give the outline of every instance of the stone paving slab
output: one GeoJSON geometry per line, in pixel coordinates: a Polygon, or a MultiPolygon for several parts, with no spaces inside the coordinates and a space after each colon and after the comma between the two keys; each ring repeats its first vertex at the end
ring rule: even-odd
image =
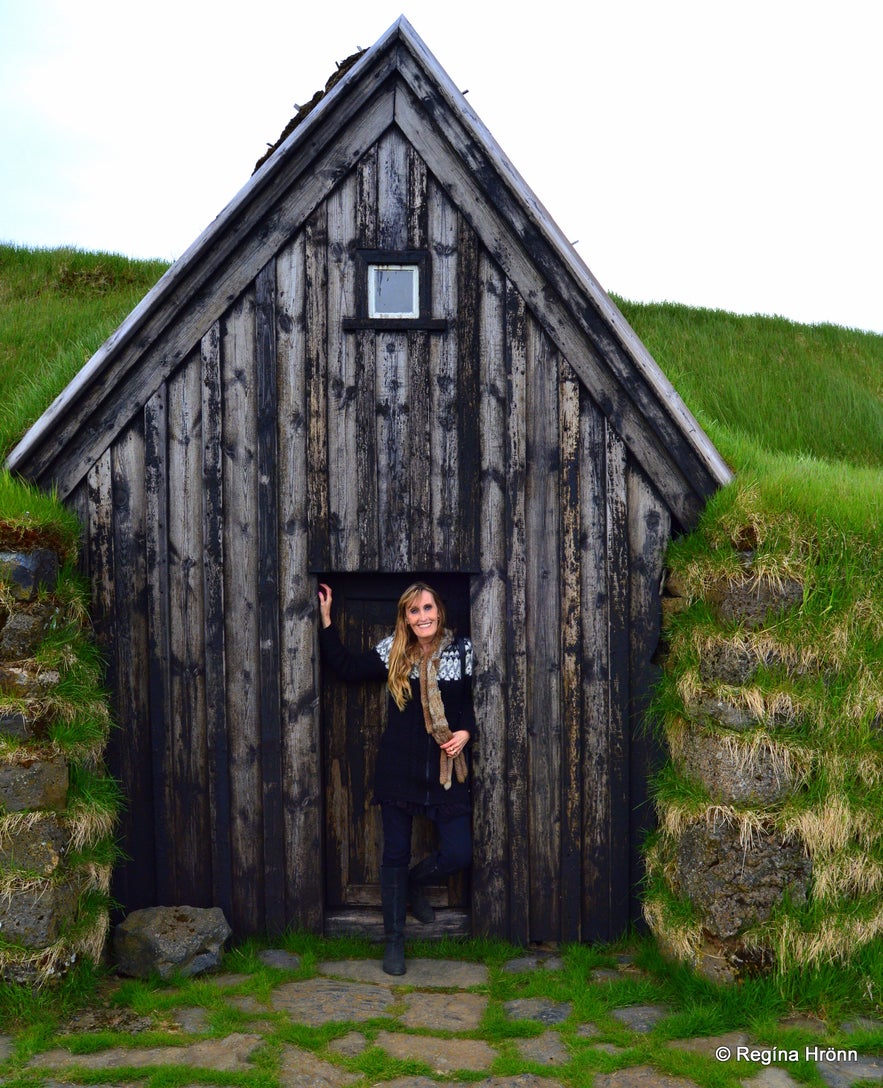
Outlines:
{"type": "Polygon", "coordinates": [[[405,997],[406,1010],[401,1019],[404,1025],[411,1028],[425,1028],[430,1030],[455,1032],[470,1031],[478,1028],[488,1004],[488,998],[484,995],[465,993],[452,994],[415,992],[405,997]]]}
{"type": "Polygon", "coordinates": [[[561,1037],[555,1031],[546,1031],[540,1036],[524,1039],[515,1040],[515,1046],[523,1060],[546,1066],[565,1065],[570,1059],[570,1054],[561,1037]]]}
{"type": "Polygon", "coordinates": [[[170,1015],[170,1023],[186,1034],[200,1034],[209,1030],[209,1011],[201,1006],[176,1008],[170,1015]]]}
{"type": "Polygon", "coordinates": [[[538,953],[532,955],[522,956],[506,962],[503,966],[503,971],[507,973],[520,973],[538,970],[557,971],[563,968],[563,960],[561,956],[550,953],[538,953]]]}
{"type": "Polygon", "coordinates": [[[452,960],[406,959],[406,974],[402,976],[391,976],[382,971],[381,960],[361,960],[323,961],[318,966],[319,974],[395,987],[466,989],[486,985],[489,979],[487,966],[452,960]]]}
{"type": "Polygon", "coordinates": [[[856,1060],[815,1061],[816,1068],[828,1088],[847,1088],[858,1081],[870,1081],[879,1082],[883,1081],[883,1058],[858,1055],[856,1060]]]}
{"type": "Polygon", "coordinates": [[[76,1067],[88,1069],[142,1068],[152,1066],[187,1065],[220,1072],[241,1072],[255,1069],[250,1062],[251,1055],[264,1043],[260,1035],[235,1033],[220,1039],[205,1040],[185,1046],[125,1047],[115,1047],[89,1054],[75,1054],[64,1048],[55,1048],[37,1055],[29,1061],[28,1067],[55,1070],[76,1067]]]}
{"type": "Polygon", "coordinates": [[[644,1034],[649,1033],[658,1022],[670,1014],[670,1009],[661,1005],[632,1005],[611,1010],[612,1017],[636,1032],[644,1034]]]}
{"type": "Polygon", "coordinates": [[[311,1026],[318,1026],[334,1021],[364,1021],[375,1017],[388,1015],[390,1007],[396,1003],[396,999],[388,988],[358,983],[317,978],[297,982],[285,983],[275,988],[269,997],[272,1010],[285,1012],[293,1021],[311,1026]]]}
{"type": "Polygon", "coordinates": [[[505,1003],[504,1008],[510,1018],[516,1020],[535,1020],[547,1024],[556,1024],[561,1023],[568,1018],[572,1010],[570,1002],[551,1002],[545,999],[537,998],[523,998],[509,1001],[505,1003]]]}
{"type": "Polygon", "coordinates": [[[497,1052],[483,1041],[468,1039],[445,1039],[391,1032],[380,1032],[375,1042],[391,1056],[403,1060],[415,1060],[428,1064],[436,1075],[460,1071],[480,1071],[488,1068],[497,1056],[497,1052]]]}
{"type": "Polygon", "coordinates": [[[664,1074],[649,1066],[635,1066],[619,1070],[609,1074],[597,1074],[594,1079],[593,1088],[697,1088],[694,1082],[686,1078],[672,1076],[664,1074]]]}
{"type": "Polygon", "coordinates": [[[883,1031],[883,1020],[863,1016],[859,1016],[852,1020],[845,1022],[842,1026],[843,1033],[852,1034],[859,1032],[874,1032],[883,1031]]]}
{"type": "Polygon", "coordinates": [[[345,1057],[354,1057],[362,1053],[368,1044],[365,1036],[358,1032],[353,1031],[340,1038],[332,1040],[328,1045],[328,1049],[333,1053],[345,1057]]]}
{"type": "Polygon", "coordinates": [[[258,958],[261,963],[267,966],[279,969],[295,971],[299,969],[301,965],[301,960],[300,956],[282,949],[267,949],[258,952],[258,958]]]}
{"type": "MultiPolygon", "coordinates": [[[[559,1081],[531,1073],[508,1076],[493,1076],[477,1082],[470,1082],[470,1088],[564,1088],[559,1081]]],[[[462,1082],[440,1081],[436,1079],[423,1076],[406,1076],[383,1082],[382,1088],[462,1088],[462,1082]]]]}
{"type": "Polygon", "coordinates": [[[746,1033],[734,1031],[720,1035],[707,1037],[697,1037],[671,1040],[668,1044],[669,1048],[683,1050],[714,1058],[719,1047],[726,1047],[731,1053],[735,1053],[738,1047],[748,1045],[749,1037],[746,1033]]]}
{"type": "Polygon", "coordinates": [[[507,1076],[499,1076],[491,1077],[473,1084],[470,1088],[564,1088],[559,1081],[530,1073],[507,1076]]]}
{"type": "Polygon", "coordinates": [[[360,1074],[351,1073],[329,1062],[321,1060],[309,1051],[290,1045],[284,1048],[280,1065],[279,1082],[282,1088],[342,1088],[362,1078],[360,1074]]]}
{"type": "Polygon", "coordinates": [[[799,1083],[783,1069],[773,1066],[767,1066],[755,1077],[741,1081],[742,1088],[798,1088],[799,1083]]]}

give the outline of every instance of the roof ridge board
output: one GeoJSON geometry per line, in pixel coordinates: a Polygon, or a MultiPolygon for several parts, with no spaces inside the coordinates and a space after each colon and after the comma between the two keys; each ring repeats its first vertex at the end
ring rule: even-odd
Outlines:
{"type": "MultiPolygon", "coordinates": [[[[403,20],[402,39],[411,55],[439,87],[451,108],[491,160],[499,164],[498,172],[507,184],[510,191],[545,237],[552,250],[589,297],[602,321],[615,334],[620,346],[641,372],[681,429],[688,434],[716,483],[727,484],[732,478],[732,472],[659,365],[542,203],[431,52],[407,21],[403,20]]],[[[413,71],[404,66],[399,69],[414,91],[428,109],[427,99],[412,82],[413,71]]]]}
{"type": "MultiPolygon", "coordinates": [[[[277,174],[281,163],[310,139],[314,132],[329,116],[336,107],[344,87],[350,87],[363,76],[370,60],[378,61],[387,46],[396,39],[398,20],[376,44],[366,51],[345,75],[320,101],[314,109],[280,146],[266,163],[248,179],[229,202],[129,313],[26,432],[9,453],[6,464],[10,471],[18,471],[28,459],[29,455],[47,439],[57,437],[57,422],[112,363],[117,354],[125,349],[142,331],[149,316],[168,303],[173,293],[180,287],[191,286],[184,293],[189,296],[214,273],[221,258],[200,268],[200,258],[210,251],[216,238],[223,238],[227,227],[244,208],[258,200],[277,174]]],[[[395,65],[378,71],[381,82],[391,75],[395,65]]],[[[234,250],[241,236],[237,233],[223,253],[234,250]]]]}

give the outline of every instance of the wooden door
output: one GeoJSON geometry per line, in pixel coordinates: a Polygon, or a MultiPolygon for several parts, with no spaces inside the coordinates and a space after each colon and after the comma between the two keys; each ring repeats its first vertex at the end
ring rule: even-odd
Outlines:
{"type": "MultiPolygon", "coordinates": [[[[371,805],[376,750],[386,721],[387,691],[384,683],[343,684],[327,667],[322,674],[322,718],[325,831],[326,908],[331,911],[356,907],[375,907],[380,905],[379,876],[382,836],[379,806],[371,805]]],[[[469,579],[462,575],[356,575],[322,574],[317,578],[333,587],[333,619],[346,645],[353,650],[369,650],[394,629],[397,601],[406,587],[418,579],[434,587],[445,602],[449,626],[459,634],[468,634],[469,606],[469,579]]],[[[433,824],[418,817],[414,822],[411,859],[416,862],[436,847],[433,824]]],[[[466,880],[462,875],[449,881],[447,889],[429,895],[436,905],[464,908],[467,899],[466,880]]]]}

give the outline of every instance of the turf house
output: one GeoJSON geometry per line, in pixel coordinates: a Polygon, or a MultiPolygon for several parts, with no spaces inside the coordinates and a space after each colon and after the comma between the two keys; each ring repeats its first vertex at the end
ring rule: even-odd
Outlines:
{"type": "Polygon", "coordinates": [[[126,909],[160,904],[222,907],[238,936],[300,927],[334,934],[378,917],[378,823],[370,798],[372,731],[384,704],[382,692],[348,688],[323,675],[317,649],[316,583],[328,580],[349,641],[365,644],[390,628],[397,594],[418,573],[437,583],[458,626],[476,645],[475,860],[470,877],[439,891],[443,931],[494,934],[516,941],[612,939],[634,915],[652,744],[642,729],[659,634],[662,562],[669,539],[687,530],[730,472],[647,351],[408,23],[402,18],[303,111],[232,202],[173,266],[21,441],[9,460],[11,469],[60,495],[84,525],[83,562],[93,587],[95,624],[107,655],[116,720],[109,759],[128,800],[114,894],[126,909]]]}

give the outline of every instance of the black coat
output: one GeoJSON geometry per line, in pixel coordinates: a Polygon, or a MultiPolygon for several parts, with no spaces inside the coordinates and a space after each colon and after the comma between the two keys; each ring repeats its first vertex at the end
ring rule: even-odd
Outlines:
{"type": "MultiPolygon", "coordinates": [[[[439,782],[440,748],[426,730],[421,700],[419,675],[415,666],[410,679],[412,696],[401,711],[389,695],[387,724],[380,741],[375,769],[374,802],[392,801],[417,806],[441,806],[468,811],[470,800],[470,777],[462,785],[453,773],[451,788],[446,791],[439,782]]],[[[458,637],[443,651],[439,665],[438,686],[451,732],[461,729],[469,731],[471,741],[475,739],[476,727],[471,688],[473,653],[471,641],[458,637]]],[[[374,680],[386,682],[391,635],[368,652],[354,653],[344,646],[335,627],[320,628],[320,642],[323,658],[342,679],[349,682],[374,680]]],[[[469,765],[469,745],[464,750],[469,765]]]]}

